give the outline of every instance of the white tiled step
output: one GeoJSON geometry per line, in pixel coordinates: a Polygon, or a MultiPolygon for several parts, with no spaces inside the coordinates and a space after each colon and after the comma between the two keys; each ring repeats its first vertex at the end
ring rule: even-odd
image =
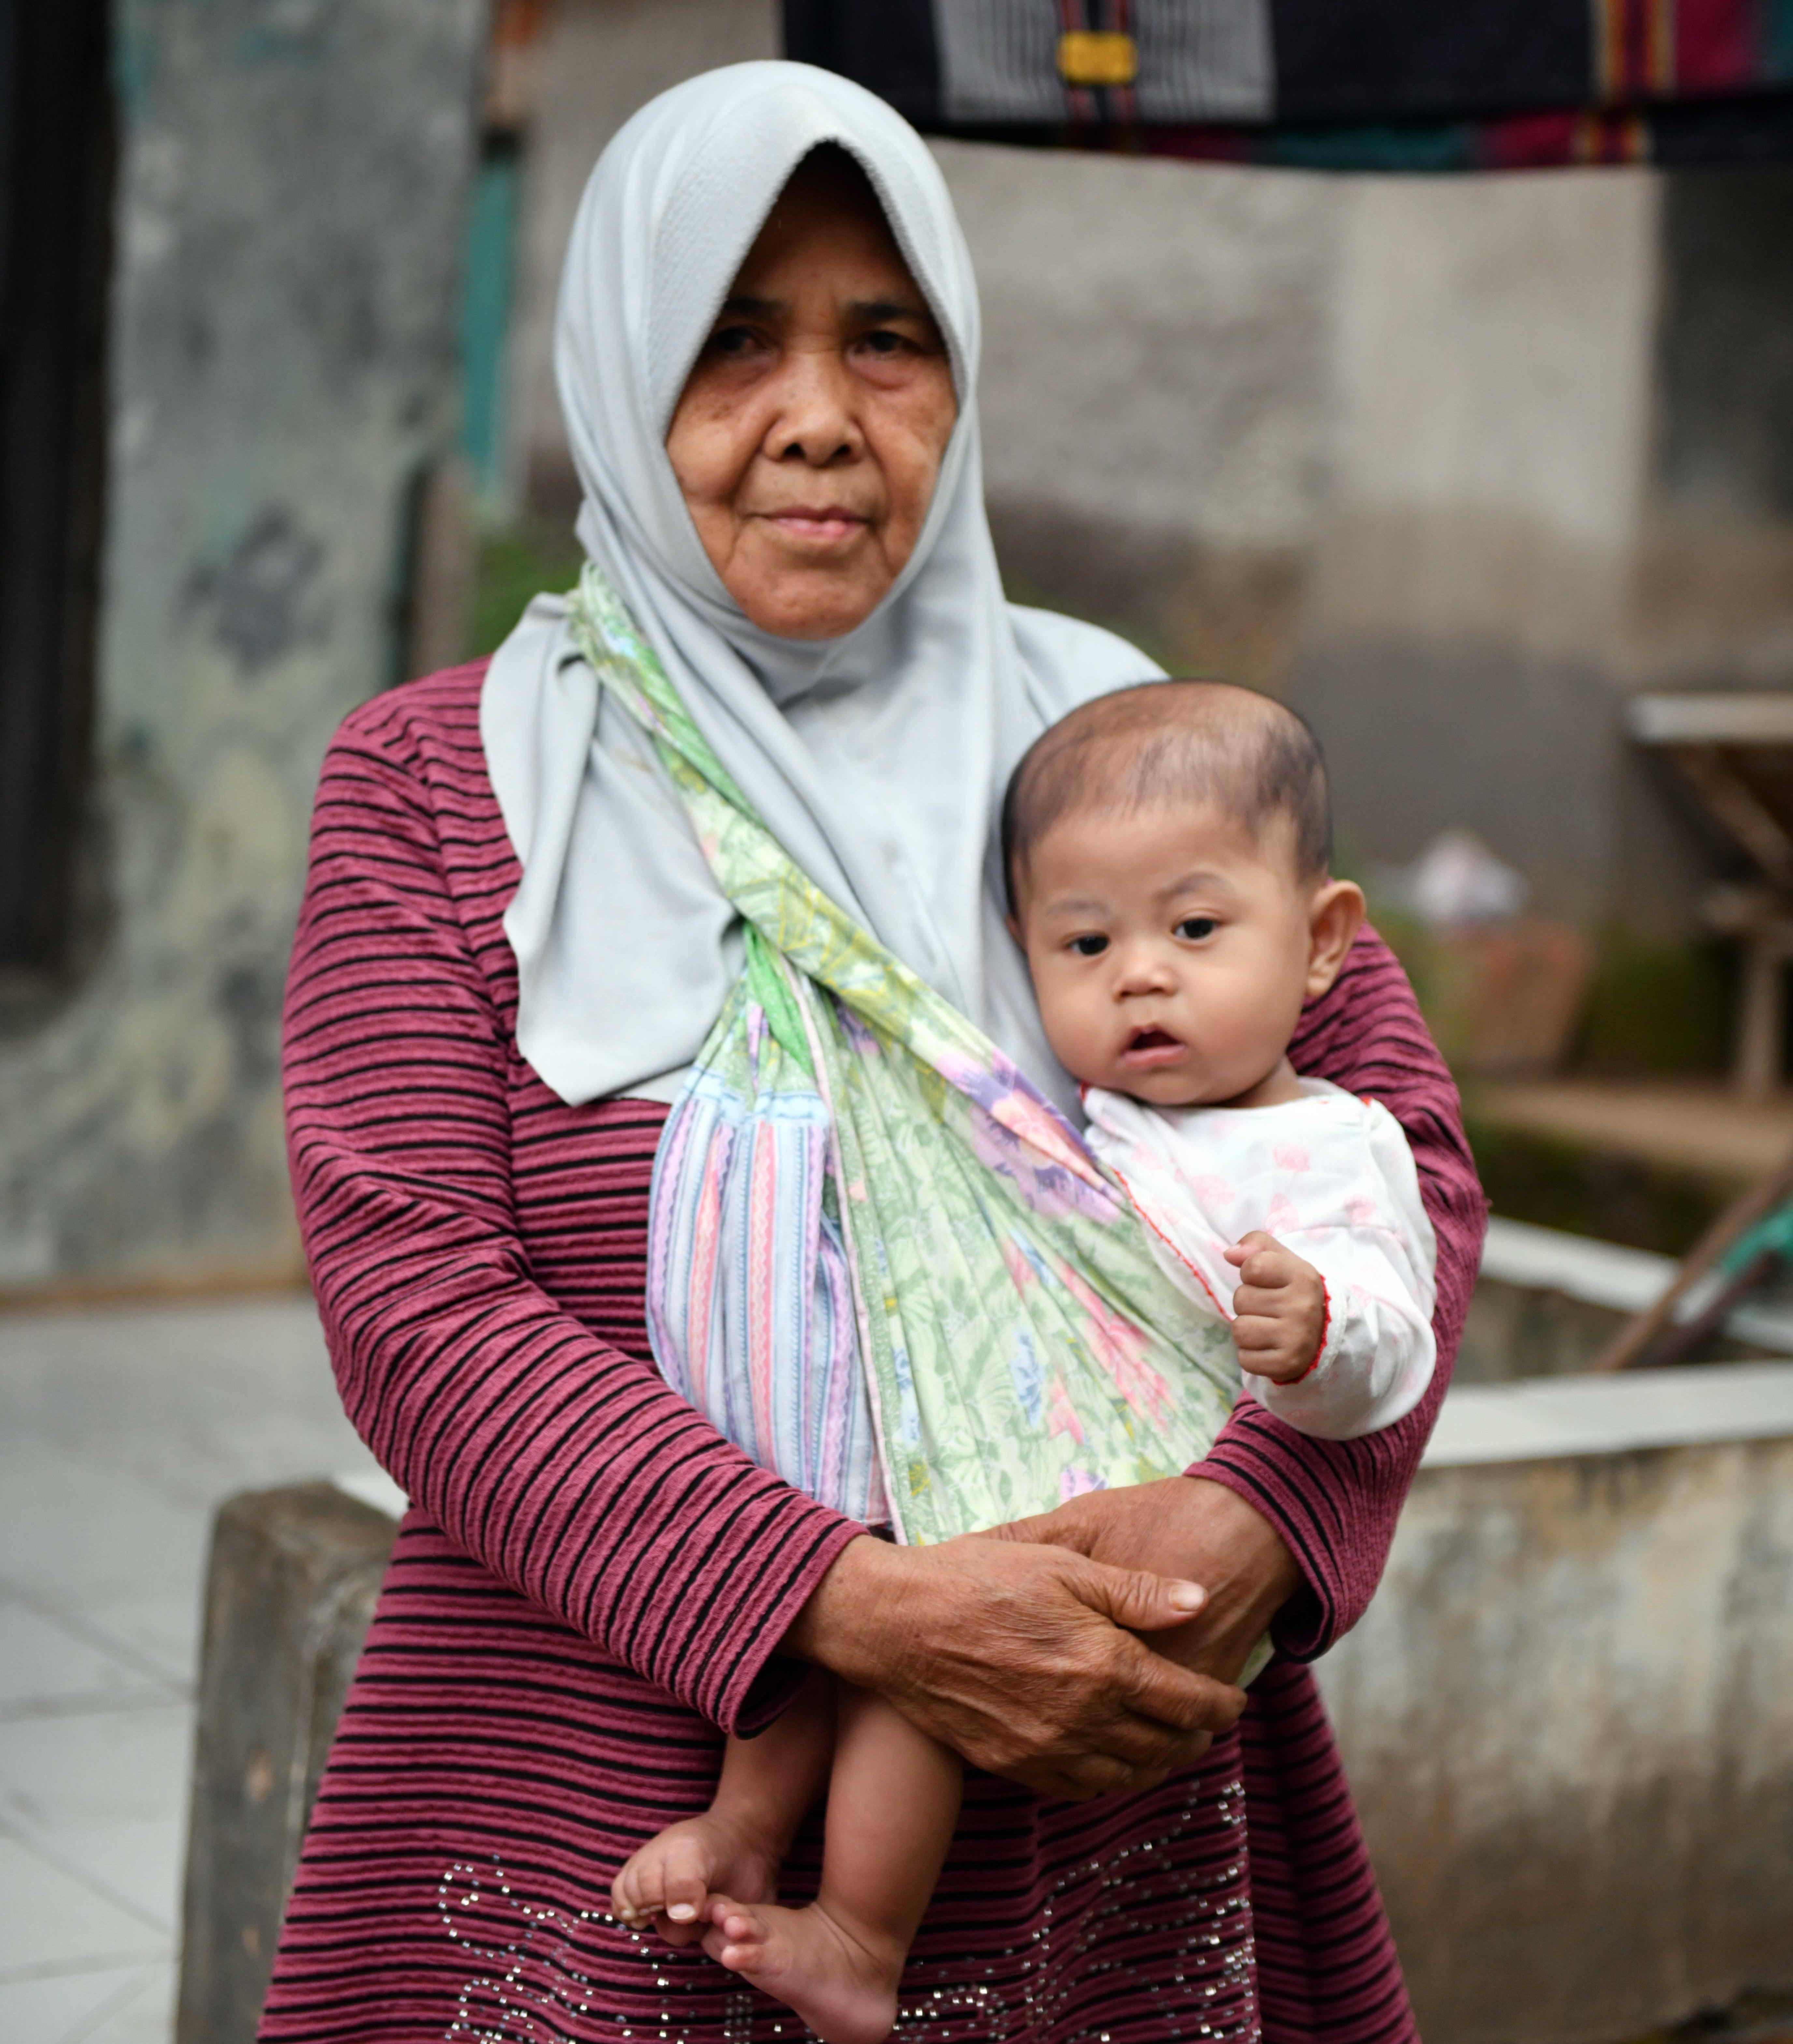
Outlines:
{"type": "Polygon", "coordinates": [[[1423,1462],[1428,1467],[1546,1458],[1669,1446],[1793,1436],[1793,1362],[1705,1365],[1457,1387],[1448,1394],[1423,1462]]]}

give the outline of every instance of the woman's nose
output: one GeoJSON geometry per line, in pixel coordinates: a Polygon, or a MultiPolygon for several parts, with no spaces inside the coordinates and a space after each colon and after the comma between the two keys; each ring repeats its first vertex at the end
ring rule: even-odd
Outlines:
{"type": "Polygon", "coordinates": [[[858,459],[865,444],[853,404],[853,378],[838,355],[829,349],[793,350],[784,364],[777,412],[767,437],[765,451],[774,459],[799,461],[819,469],[858,459]]]}

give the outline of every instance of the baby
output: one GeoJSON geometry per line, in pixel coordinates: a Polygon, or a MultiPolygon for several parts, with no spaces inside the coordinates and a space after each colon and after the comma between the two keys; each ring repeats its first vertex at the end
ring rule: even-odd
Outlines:
{"type": "MultiPolygon", "coordinates": [[[[1387,1425],[1413,1408],[1431,1375],[1434,1244],[1407,1145],[1387,1110],[1295,1074],[1288,1051],[1303,1008],[1337,978],[1363,917],[1361,891],[1330,876],[1330,827],[1323,766],[1307,726],[1273,701],[1219,682],[1154,682],[1096,700],[1043,734],[1016,769],[1004,806],[1003,843],[1013,934],[1026,955],[1049,1041],[1082,1087],[1092,1150],[1133,1197],[1174,1281],[1231,1319],[1246,1389],[1303,1431],[1346,1439],[1387,1425]]],[[[879,2044],[894,2026],[900,1974],[950,1846],[961,1797],[961,1763],[881,1699],[816,1675],[768,1731],[728,1743],[716,1797],[705,1814],[667,1828],[628,1860],[612,1885],[615,1912],[632,1927],[657,1920],[791,2007],[827,2044],[879,2044]],[[797,1827],[826,1788],[824,1868],[816,1901],[797,1910],[777,1905],[777,1873],[797,1827]]]]}

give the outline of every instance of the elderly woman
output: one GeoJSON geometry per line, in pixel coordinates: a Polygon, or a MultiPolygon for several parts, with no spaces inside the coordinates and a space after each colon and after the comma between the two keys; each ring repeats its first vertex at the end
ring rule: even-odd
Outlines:
{"type": "MultiPolygon", "coordinates": [[[[611,1922],[608,1884],[641,1842],[707,1802],[722,1735],[769,1724],[815,1664],[883,1695],[971,1765],[958,1838],[904,1978],[903,2031],[946,2038],[1405,2038],[1412,2020],[1332,1742],[1306,1666],[1365,1607],[1443,1386],[1398,1427],[1350,1443],[1303,1439],[1248,1401],[1187,1477],[1087,1496],[1000,1539],[897,1547],[789,1486],[724,1439],[655,1374],[643,1324],[648,1180],[665,1112],[740,972],[742,938],[660,767],[576,651],[565,604],[538,599],[495,659],[395,690],[347,718],[325,763],[286,1017],[292,1164],[319,1301],[347,1410],[412,1500],[324,1780],[290,1906],[262,2036],[403,2044],[465,2037],[738,2042],[792,2034],[792,2017],[681,1942],[611,1922]],[[1202,1616],[1146,1649],[1133,1633],[1173,1616],[1165,1577],[1207,1586],[1202,1616]],[[1245,1705],[1232,1681],[1266,1624],[1280,1650],[1245,1705]]],[[[995,805],[1019,753],[1066,708],[1153,672],[1138,652],[1094,628],[1004,602],[981,501],[975,290],[947,196],[927,150],[889,108],[828,74],[767,63],[699,78],[644,109],[605,152],[575,225],[559,312],[561,393],[586,495],[578,532],[733,779],[803,869],[1069,1107],[1076,1101],[1041,1037],[990,853],[995,805]]],[[[1384,1101],[1407,1129],[1439,1243],[1438,1351],[1451,1356],[1473,1272],[1482,1212],[1450,1085],[1389,953],[1367,934],[1291,1048],[1300,1067],[1384,1101]]],[[[798,1840],[786,1878],[814,1877],[814,1838],[798,1840]]]]}

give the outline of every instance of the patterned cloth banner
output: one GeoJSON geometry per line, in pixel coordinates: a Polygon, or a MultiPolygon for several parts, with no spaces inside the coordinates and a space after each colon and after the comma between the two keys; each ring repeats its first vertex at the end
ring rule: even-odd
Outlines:
{"type": "Polygon", "coordinates": [[[1080,1492],[1175,1474],[1202,1457],[1231,1412],[1240,1380],[1228,1324],[1186,1299],[1157,1264],[1144,1224],[1067,1122],[991,1042],[806,878],[759,821],[686,713],[651,649],[597,571],[589,565],[572,603],[576,641],[605,687],[652,736],[717,882],[747,924],[747,967],[668,1121],[656,1161],[650,1221],[649,1326],[662,1371],[732,1439],[813,1495],[852,1509],[876,1474],[899,1538],[929,1543],[1055,1505],[1080,1492]],[[868,1438],[854,1435],[862,1397],[868,1438]]]}
{"type": "Polygon", "coordinates": [[[1453,170],[1640,161],[1676,165],[1793,159],[1793,0],[1465,0],[1449,6],[1432,0],[784,0],[786,55],[846,74],[886,98],[923,129],[1019,141],[1318,168],[1453,170]]]}

